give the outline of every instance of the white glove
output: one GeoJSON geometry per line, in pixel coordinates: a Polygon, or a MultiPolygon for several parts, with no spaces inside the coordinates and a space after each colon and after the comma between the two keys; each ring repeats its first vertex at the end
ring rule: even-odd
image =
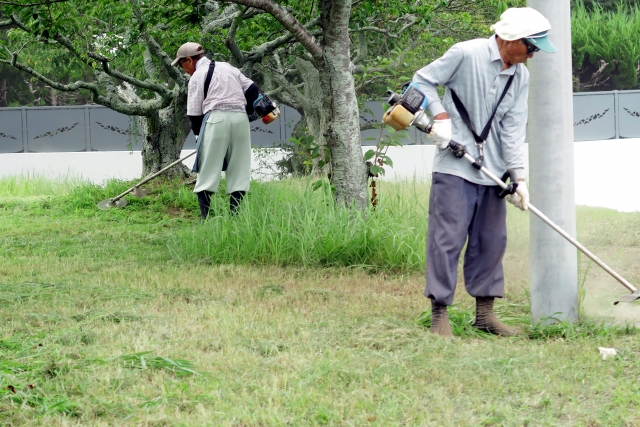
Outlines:
{"type": "Polygon", "coordinates": [[[529,199],[529,195],[527,187],[525,181],[520,181],[519,179],[517,188],[516,193],[506,196],[506,200],[514,205],[523,211],[525,211],[528,209],[529,199]]]}
{"type": "Polygon", "coordinates": [[[447,149],[448,145],[452,138],[452,132],[451,119],[444,119],[442,120],[434,120],[431,130],[428,135],[433,142],[441,149],[447,149]]]}

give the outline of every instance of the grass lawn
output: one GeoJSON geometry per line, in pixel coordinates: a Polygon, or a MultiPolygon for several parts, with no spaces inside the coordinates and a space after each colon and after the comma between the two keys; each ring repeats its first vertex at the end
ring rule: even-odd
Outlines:
{"type": "MultiPolygon", "coordinates": [[[[640,334],[630,323],[640,319],[636,306],[612,307],[613,297],[626,290],[582,257],[581,272],[586,320],[576,325],[530,325],[528,302],[528,216],[509,209],[509,248],[505,260],[507,296],[496,305],[502,319],[523,331],[517,338],[497,338],[472,330],[473,303],[460,284],[451,313],[457,338],[452,341],[428,334],[428,303],[422,295],[427,185],[383,185],[379,211],[360,217],[336,210],[319,195],[305,193],[303,181],[256,185],[241,214],[233,220],[225,214],[227,200],[215,200],[213,218],[203,224],[196,219],[197,203],[190,189],[174,183],[155,183],[149,198],[131,201],[124,210],[98,211],[96,203],[127,188],[129,183],[110,182],[106,189],[90,185],[56,184],[33,178],[0,181],[0,426],[640,426],[640,334]],[[619,355],[603,361],[597,347],[616,347],[619,355]]],[[[604,209],[578,208],[579,240],[634,284],[640,283],[640,213],[626,214],[604,209]]]]}

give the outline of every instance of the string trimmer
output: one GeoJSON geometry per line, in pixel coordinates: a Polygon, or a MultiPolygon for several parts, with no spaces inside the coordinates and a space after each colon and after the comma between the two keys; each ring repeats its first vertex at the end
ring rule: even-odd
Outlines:
{"type": "Polygon", "coordinates": [[[166,171],[172,167],[182,162],[196,153],[195,151],[180,159],[179,159],[157,172],[145,178],[124,192],[113,198],[103,200],[97,204],[99,209],[108,210],[114,207],[124,208],[128,203],[124,196],[131,193],[138,198],[144,197],[148,194],[148,190],[139,187],[148,182],[166,171]]]}
{"type": "MultiPolygon", "coordinates": [[[[390,95],[388,102],[391,106],[384,114],[383,121],[396,130],[401,130],[413,124],[421,132],[429,133],[431,129],[431,122],[425,112],[427,104],[427,97],[419,89],[416,83],[405,85],[401,94],[388,91],[390,95]]],[[[632,302],[640,299],[640,291],[617,273],[590,251],[553,222],[529,202],[528,209],[578,249],[602,268],[632,293],[620,297],[614,302],[615,306],[620,302],[632,302]]],[[[501,180],[474,158],[468,154],[464,145],[451,141],[448,146],[456,157],[466,159],[475,168],[479,170],[504,190],[513,193],[518,192],[517,182],[505,183],[507,173],[501,180]]]]}

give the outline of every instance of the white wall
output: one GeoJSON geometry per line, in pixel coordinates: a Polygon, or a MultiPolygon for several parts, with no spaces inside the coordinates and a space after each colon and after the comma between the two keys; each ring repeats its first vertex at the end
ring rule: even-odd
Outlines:
{"type": "MultiPolygon", "coordinates": [[[[640,211],[640,192],[636,187],[636,183],[640,182],[640,139],[620,139],[601,141],[584,141],[575,143],[575,180],[576,204],[581,205],[605,207],[622,211],[640,211]]],[[[140,152],[84,152],[80,153],[30,153],[0,154],[0,177],[31,174],[53,178],[66,176],[79,177],[98,183],[113,178],[128,180],[140,178],[142,169],[140,152]]],[[[413,145],[401,147],[390,147],[388,153],[394,163],[394,168],[388,168],[386,179],[416,179],[425,181],[430,178],[436,146],[413,145]]],[[[258,171],[259,162],[254,158],[253,167],[257,177],[268,175],[268,171],[258,171]]],[[[187,166],[192,167],[193,156],[184,162],[187,166]]],[[[182,151],[182,157],[188,155],[192,151],[182,151]]],[[[363,147],[364,153],[372,147],[363,147]]],[[[273,153],[273,158],[278,158],[277,153],[273,153]]]]}

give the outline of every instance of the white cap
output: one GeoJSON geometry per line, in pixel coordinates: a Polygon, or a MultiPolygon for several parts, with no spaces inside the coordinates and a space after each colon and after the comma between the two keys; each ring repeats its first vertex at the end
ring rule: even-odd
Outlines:
{"type": "Polygon", "coordinates": [[[502,14],[499,21],[490,27],[501,39],[511,41],[529,37],[529,36],[550,30],[551,26],[549,21],[541,13],[534,9],[529,7],[521,8],[509,8],[502,14]]]}
{"type": "Polygon", "coordinates": [[[203,48],[200,44],[192,42],[187,42],[182,45],[178,50],[175,60],[171,64],[172,66],[176,65],[180,59],[196,56],[205,52],[203,48]]]}

